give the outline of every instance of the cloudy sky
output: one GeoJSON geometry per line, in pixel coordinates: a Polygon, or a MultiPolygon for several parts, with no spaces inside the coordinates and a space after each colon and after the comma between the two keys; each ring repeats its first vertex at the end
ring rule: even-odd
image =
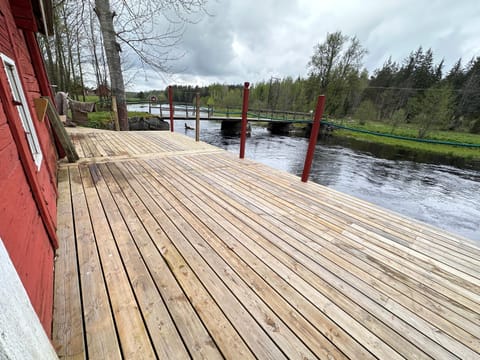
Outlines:
{"type": "Polygon", "coordinates": [[[345,35],[356,35],[369,52],[364,61],[364,65],[370,72],[382,65],[389,56],[399,62],[421,45],[426,49],[433,48],[436,63],[444,57],[447,69],[460,57],[467,61],[474,56],[480,56],[480,0],[474,0],[292,0],[209,0],[208,9],[211,16],[205,16],[199,23],[188,26],[179,50],[185,53],[184,57],[172,65],[176,73],[170,76],[163,77],[150,73],[146,76],[138,76],[129,88],[134,91],[163,88],[169,83],[204,85],[215,82],[224,83],[238,83],[268,80],[272,77],[307,76],[307,64],[312,54],[314,45],[323,42],[327,34],[339,30],[345,35]]]}

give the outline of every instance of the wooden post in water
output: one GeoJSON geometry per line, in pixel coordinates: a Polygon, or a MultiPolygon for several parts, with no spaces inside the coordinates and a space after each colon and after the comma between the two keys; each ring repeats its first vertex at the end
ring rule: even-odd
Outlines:
{"type": "Polygon", "coordinates": [[[318,98],[317,105],[312,126],[310,137],[309,145],[307,151],[304,167],[301,180],[303,183],[308,181],[309,174],[313,160],[314,153],[320,127],[321,118],[323,114],[325,103],[325,95],[320,95],[318,98]]]}
{"type": "Polygon", "coordinates": [[[245,145],[246,141],[247,123],[248,120],[247,115],[248,111],[249,91],[249,82],[244,82],[243,99],[242,113],[241,128],[240,150],[240,158],[243,159],[245,154],[245,145]]]}
{"type": "Polygon", "coordinates": [[[160,113],[160,118],[163,119],[162,108],[162,104],[160,101],[159,105],[160,113]]]}
{"type": "Polygon", "coordinates": [[[198,143],[199,140],[200,130],[200,94],[198,91],[196,94],[196,118],[195,135],[195,139],[198,143]]]}
{"type": "Polygon", "coordinates": [[[169,106],[170,125],[170,128],[171,132],[174,132],[174,115],[173,96],[173,89],[171,85],[168,88],[169,106]]]}
{"type": "Polygon", "coordinates": [[[119,121],[118,114],[116,98],[116,96],[112,96],[111,103],[113,114],[114,125],[115,131],[120,131],[119,121]]]}

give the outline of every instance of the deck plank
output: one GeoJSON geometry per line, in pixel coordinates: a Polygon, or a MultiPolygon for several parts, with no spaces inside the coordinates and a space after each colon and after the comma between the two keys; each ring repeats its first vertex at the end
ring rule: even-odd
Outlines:
{"type": "MultiPolygon", "coordinates": [[[[293,220],[295,219],[288,212],[284,212],[282,217],[280,219],[281,221],[278,226],[285,229],[294,228],[298,231],[303,232],[308,229],[307,235],[318,241],[323,238],[320,236],[315,236],[315,232],[318,231],[318,221],[313,220],[311,221],[305,217],[296,223],[293,220]]],[[[272,201],[275,192],[267,193],[266,195],[262,195],[268,184],[262,183],[258,184],[258,179],[254,181],[259,185],[254,188],[248,186],[249,192],[256,192],[255,197],[256,201],[262,198],[272,201]]],[[[467,325],[478,316],[478,313],[472,312],[465,313],[464,318],[458,318],[458,324],[465,326],[464,322],[467,321],[467,325]]],[[[339,251],[343,251],[343,249],[330,246],[330,241],[322,244],[322,250],[325,246],[329,246],[332,248],[332,257],[339,251]]],[[[234,172],[230,170],[229,173],[233,173],[232,181],[236,182],[229,185],[234,188],[240,182],[238,176],[234,172]]],[[[432,299],[429,301],[437,301],[443,296],[441,291],[432,295],[432,299]]],[[[360,247],[356,245],[352,244],[347,246],[341,246],[348,250],[349,249],[354,250],[360,247]]],[[[297,216],[303,213],[309,215],[310,211],[306,212],[296,208],[294,212],[297,216]]],[[[337,235],[334,240],[338,246],[341,237],[337,235]]],[[[464,312],[464,307],[456,307],[455,310],[460,312],[464,312]]],[[[474,326],[474,330],[470,331],[474,334],[478,332],[478,326],[474,326]]],[[[350,261],[355,260],[359,256],[350,256],[350,261]]],[[[307,238],[306,242],[310,241],[310,246],[317,245],[308,239],[307,238]]],[[[447,306],[457,304],[451,301],[447,304],[447,306]]],[[[216,180],[216,183],[222,184],[223,180],[216,180]]],[[[323,237],[330,238],[330,235],[323,234],[323,237]]],[[[416,281],[416,276],[408,280],[416,281]]],[[[368,262],[364,262],[362,266],[369,265],[368,262]]],[[[402,283],[398,281],[394,285],[401,285],[402,283]]],[[[290,205],[293,212],[294,206],[295,205],[290,205]]],[[[282,211],[277,206],[276,211],[282,211]]],[[[277,193],[282,191],[277,189],[276,193],[277,193]]],[[[403,277],[401,280],[405,280],[407,278],[403,277]]],[[[385,270],[385,268],[381,268],[380,270],[385,270]]],[[[275,200],[278,201],[278,196],[275,200]]],[[[407,292],[410,293],[411,289],[407,292]]],[[[424,301],[423,299],[420,304],[424,301]]],[[[298,237],[298,235],[293,236],[298,237]]]]}
{"type": "MultiPolygon", "coordinates": [[[[321,261],[323,257],[317,257],[316,260],[323,266],[320,267],[312,262],[308,258],[302,257],[309,254],[308,248],[303,245],[301,253],[292,248],[285,251],[290,254],[298,254],[302,258],[298,259],[300,264],[311,264],[310,269],[315,273],[322,273],[325,279],[329,278],[328,273],[324,272],[327,267],[332,274],[338,274],[342,278],[348,275],[342,273],[342,268],[335,266],[328,261],[321,261]]],[[[210,185],[223,189],[225,193],[229,193],[228,198],[225,195],[220,201],[224,203],[229,201],[229,198],[235,199],[239,202],[244,202],[253,198],[257,201],[257,206],[260,197],[251,195],[252,189],[242,194],[239,188],[235,195],[228,192],[232,189],[235,189],[235,182],[229,182],[223,178],[217,178],[211,181],[210,185]]],[[[445,331],[453,335],[470,345],[478,350],[476,340],[468,333],[457,327],[453,327],[447,322],[440,317],[436,317],[438,324],[442,326],[441,330],[445,331]]],[[[396,331],[402,334],[409,334],[411,341],[417,342],[423,337],[413,328],[407,328],[401,323],[395,322],[395,318],[390,318],[390,324],[397,326],[396,331]]],[[[405,313],[402,317],[411,321],[416,318],[416,314],[408,311],[409,307],[394,305],[397,303],[396,298],[389,299],[390,304],[387,309],[399,311],[405,313]]],[[[437,333],[437,329],[433,328],[427,323],[417,320],[417,327],[434,339],[438,337],[437,333]]],[[[359,288],[370,297],[381,303],[387,302],[383,295],[376,292],[376,290],[365,286],[359,288]]],[[[371,305],[369,311],[377,316],[383,316],[383,321],[389,319],[390,315],[381,308],[376,308],[371,305]]],[[[350,288],[348,283],[343,284],[333,277],[330,277],[330,283],[336,284],[337,288],[350,288]]],[[[263,207],[262,211],[269,213],[269,221],[271,221],[271,216],[279,210],[277,209],[263,207]]],[[[356,301],[368,307],[369,304],[368,298],[362,299],[357,297],[356,301]]],[[[435,347],[427,342],[426,344],[419,343],[419,345],[432,351],[435,347]]],[[[452,349],[453,353],[460,353],[465,348],[460,346],[452,349]]],[[[360,279],[350,278],[349,284],[357,284],[360,279]]],[[[348,289],[351,298],[355,294],[355,289],[348,289]]],[[[281,239],[289,239],[289,234],[284,234],[281,239]]],[[[295,238],[290,238],[289,244],[295,243],[295,238]]],[[[434,314],[429,312],[427,318],[428,319],[432,318],[434,314]]],[[[319,284],[318,287],[325,289],[326,284],[319,284]]],[[[301,265],[297,265],[295,269],[300,272],[301,265]]],[[[408,347],[401,346],[401,349],[408,351],[408,347]]],[[[354,309],[354,306],[350,305],[345,308],[354,309]]],[[[249,224],[249,228],[253,228],[255,224],[249,224]]],[[[264,228],[270,225],[264,222],[264,228]]],[[[448,344],[448,337],[443,342],[448,344]]],[[[337,303],[341,303],[341,299],[337,299],[337,303]]],[[[256,214],[249,214],[253,218],[256,214]]],[[[276,228],[271,228],[272,233],[276,228]]],[[[283,231],[277,229],[277,233],[283,231]]],[[[472,328],[479,328],[472,325],[472,328]]],[[[396,335],[392,334],[395,340],[396,335]]],[[[196,180],[197,184],[201,182],[196,180]]],[[[268,199],[272,199],[271,195],[268,199]]],[[[441,354],[436,354],[437,357],[441,354]]]]}
{"type": "MultiPolygon", "coordinates": [[[[148,269],[143,262],[141,257],[115,201],[110,190],[107,186],[105,179],[99,167],[94,167],[96,181],[95,185],[99,196],[102,200],[102,204],[122,260],[124,265],[144,319],[145,319],[146,330],[151,338],[155,348],[157,357],[167,359],[174,353],[177,359],[188,358],[188,353],[163,301],[151,277],[148,269]]],[[[135,330],[132,323],[128,328],[129,336],[131,338],[135,330]]],[[[138,325],[143,331],[143,323],[138,325]]],[[[135,351],[134,353],[143,353],[143,351],[135,351]]],[[[125,297],[124,290],[121,297],[125,297]]],[[[112,181],[110,177],[106,179],[112,181]]]]}
{"type": "Polygon", "coordinates": [[[180,213],[182,208],[180,203],[168,194],[166,188],[161,186],[155,179],[150,177],[153,182],[146,186],[155,189],[156,193],[154,196],[159,204],[163,204],[162,208],[167,209],[167,214],[181,231],[184,235],[190,246],[192,251],[196,251],[208,264],[238,300],[247,310],[256,321],[282,350],[288,358],[314,358],[314,356],[296,336],[280,319],[274,312],[270,310],[262,300],[254,294],[251,290],[232,269],[229,263],[224,261],[218,254],[210,250],[207,244],[198,232],[201,228],[198,226],[193,226],[194,218],[187,216],[187,213],[180,213]]]}
{"type": "MultiPolygon", "coordinates": [[[[342,234],[342,232],[354,241],[360,241],[360,246],[365,246],[372,242],[377,248],[379,253],[388,254],[392,260],[401,259],[401,266],[405,268],[405,265],[416,267],[415,277],[422,273],[427,274],[426,278],[430,278],[432,273],[439,273],[438,269],[428,263],[422,262],[406,253],[384,249],[389,239],[377,241],[370,236],[365,239],[365,233],[369,233],[368,228],[357,232],[355,229],[355,223],[349,220],[350,213],[339,213],[336,207],[332,209],[332,205],[324,202],[323,205],[317,205],[314,207],[310,205],[300,205],[305,216],[302,221],[309,222],[315,225],[323,224],[342,234]],[[402,256],[395,257],[395,253],[402,256]]],[[[474,277],[473,282],[467,281],[465,285],[468,289],[456,284],[465,280],[461,276],[453,278],[451,272],[459,273],[454,269],[449,268],[450,274],[441,273],[441,276],[436,278],[448,278],[455,281],[449,281],[449,286],[453,286],[451,293],[454,294],[458,291],[471,298],[475,298],[478,292],[477,277],[474,277]]],[[[291,199],[284,199],[283,204],[293,209],[298,204],[302,204],[302,197],[295,195],[294,191],[289,191],[291,199]]],[[[252,173],[252,177],[261,189],[269,185],[269,181],[263,182],[252,173]]],[[[473,306],[478,312],[478,302],[470,302],[468,303],[473,306]]],[[[269,193],[269,197],[279,192],[279,188],[269,193]]],[[[282,197],[281,193],[288,191],[285,187],[276,198],[282,197]]],[[[373,233],[374,237],[379,236],[373,233]]],[[[422,256],[422,253],[417,256],[422,256]]]]}
{"type": "MultiPolygon", "coordinates": [[[[248,235],[253,239],[248,245],[257,254],[263,254],[263,259],[270,260],[272,255],[277,259],[281,260],[284,266],[274,263],[268,264],[272,268],[276,268],[279,274],[285,274],[289,280],[295,279],[295,283],[300,285],[304,279],[307,283],[303,285],[304,295],[319,304],[323,302],[325,307],[333,307],[330,314],[337,323],[349,323],[350,331],[353,332],[355,318],[366,319],[361,323],[365,327],[371,329],[373,333],[381,333],[384,341],[396,346],[398,350],[412,355],[420,351],[398,337],[398,333],[392,331],[369,314],[371,313],[384,318],[381,320],[389,319],[392,324],[397,326],[396,330],[402,333],[414,332],[414,339],[418,342],[421,338],[419,333],[415,334],[415,329],[406,327],[381,308],[367,298],[360,298],[364,306],[370,305],[370,313],[358,307],[354,301],[350,300],[337,291],[329,284],[316,276],[317,273],[322,273],[324,278],[328,279],[346,292],[352,297],[355,293],[353,288],[348,289],[348,284],[337,285],[340,281],[334,276],[329,276],[325,269],[310,261],[304,254],[292,247],[285,247],[280,238],[274,235],[282,230],[274,228],[267,229],[268,225],[256,216],[258,215],[230,201],[229,198],[236,198],[232,193],[229,197],[218,194],[217,205],[213,205],[219,213],[222,208],[233,215],[227,215],[223,212],[219,221],[223,218],[229,219],[238,226],[238,219],[246,224],[238,230],[238,235],[245,243],[246,239],[244,235],[248,235]],[[346,316],[352,315],[351,319],[339,320],[338,316],[341,311],[345,311],[346,316]],[[321,300],[317,292],[320,288],[327,297],[321,300]],[[311,271],[301,265],[310,263],[311,271]],[[243,220],[242,218],[248,217],[253,220],[247,219],[243,220]],[[343,308],[335,308],[338,304],[343,308]],[[284,251],[276,250],[283,247],[284,251]],[[310,285],[316,285],[313,290],[310,285]],[[331,304],[329,299],[335,299],[331,304]],[[233,205],[229,208],[226,204],[233,205]],[[233,207],[237,206],[237,212],[233,207]],[[263,225],[263,229],[257,225],[263,225]],[[260,243],[263,247],[256,245],[260,243]],[[302,278],[297,277],[302,274],[302,278]]],[[[212,200],[213,196],[208,197],[196,192],[195,197],[212,206],[208,199],[212,200]]],[[[434,345],[426,339],[424,343],[419,343],[420,347],[435,349],[434,345]]],[[[379,352],[377,356],[394,358],[391,353],[383,353],[379,352]]],[[[292,243],[294,239],[285,234],[280,237],[292,243]]],[[[200,179],[195,179],[195,183],[200,185],[205,189],[209,185],[201,184],[200,179]]],[[[376,349],[370,344],[365,344],[372,352],[376,349]]],[[[214,191],[213,185],[221,183],[215,180],[209,190],[214,191]]],[[[185,185],[191,189],[194,183],[189,183],[185,185]]],[[[247,194],[242,194],[237,196],[246,198],[247,194]]],[[[367,339],[369,335],[365,334],[361,337],[367,339]]],[[[229,229],[230,234],[235,231],[230,228],[229,229]]],[[[270,213],[269,209],[265,209],[266,212],[270,213]]],[[[177,174],[176,180],[181,175],[177,174]]]]}
{"type": "MultiPolygon", "coordinates": [[[[123,234],[130,233],[137,246],[138,250],[160,293],[159,297],[150,299],[152,304],[164,301],[174,323],[182,337],[192,357],[213,359],[220,358],[220,354],[214,342],[169,269],[158,250],[153,243],[139,218],[137,218],[130,204],[135,206],[137,203],[131,189],[126,186],[126,181],[122,173],[115,167],[111,169],[106,165],[101,165],[100,169],[116,202],[123,217],[130,219],[126,225],[119,224],[118,231],[123,234]]],[[[155,333],[152,333],[152,341],[173,341],[170,337],[165,336],[161,339],[156,339],[155,333]]],[[[150,332],[155,332],[156,324],[145,321],[150,332]]],[[[158,321],[163,318],[156,317],[152,312],[151,316],[158,321]]],[[[163,328],[166,320],[161,320],[163,328]]],[[[168,358],[169,354],[164,354],[164,358],[168,358]]],[[[181,354],[175,353],[179,358],[181,354]]],[[[133,254],[127,254],[130,258],[133,254]]]]}
{"type": "Polygon", "coordinates": [[[75,245],[75,239],[69,176],[67,167],[59,170],[58,174],[59,186],[58,213],[63,214],[57,224],[57,235],[61,240],[56,254],[55,269],[56,273],[54,286],[55,290],[54,300],[55,298],[53,321],[54,319],[52,339],[60,358],[69,359],[85,359],[84,331],[82,315],[82,309],[77,262],[77,253],[75,245]]]}
{"type": "Polygon", "coordinates": [[[69,130],[82,157],[78,163],[61,165],[59,172],[58,231],[61,245],[56,263],[53,339],[61,358],[72,358],[251,359],[320,359],[480,358],[480,247],[471,241],[404,217],[364,201],[313,183],[302,184],[297,177],[236,156],[211,146],[172,132],[117,132],[76,128],[69,130]]]}
{"type": "MultiPolygon", "coordinates": [[[[248,344],[255,356],[268,359],[280,359],[285,357],[277,346],[262,328],[255,320],[245,307],[234,295],[209,266],[196,252],[187,239],[187,235],[183,234],[177,226],[175,220],[179,221],[179,218],[170,218],[175,215],[171,213],[171,206],[162,206],[161,197],[152,196],[146,188],[141,189],[136,186],[137,194],[142,193],[141,197],[144,202],[149,204],[148,207],[154,218],[163,220],[159,223],[168,235],[170,241],[168,254],[173,253],[173,246],[178,253],[185,261],[198,278],[213,299],[220,307],[239,334],[248,344]]],[[[143,176],[138,178],[142,180],[143,176]]],[[[264,323],[267,320],[262,319],[264,323]]]]}
{"type": "MultiPolygon", "coordinates": [[[[128,196],[129,201],[134,201],[136,205],[133,209],[156,247],[162,255],[169,270],[179,284],[200,318],[207,328],[218,347],[227,358],[249,359],[254,357],[251,351],[227,318],[191,268],[173,244],[164,230],[163,225],[158,223],[156,219],[163,219],[161,211],[140,184],[135,176],[129,176],[119,185],[128,196]]],[[[175,307],[182,302],[182,298],[172,296],[171,299],[175,307]]],[[[206,345],[211,346],[210,342],[206,340],[206,344],[198,343],[199,348],[206,345]]],[[[118,163],[119,168],[124,163],[118,163]]],[[[183,316],[180,312],[177,316],[183,316]]]]}
{"type": "Polygon", "coordinates": [[[79,169],[75,168],[70,168],[71,187],[76,239],[78,254],[79,271],[80,275],[83,307],[83,317],[85,325],[87,354],[89,358],[95,359],[110,358],[121,358],[121,351],[111,310],[108,294],[106,288],[93,232],[90,215],[86,201],[79,169]]]}
{"type": "Polygon", "coordinates": [[[96,187],[99,180],[95,164],[79,167],[88,207],[91,214],[91,220],[105,281],[117,331],[122,350],[122,355],[126,358],[134,358],[136,354],[141,353],[145,359],[155,359],[155,354],[144,326],[142,317],[138,309],[138,305],[134,296],[129,279],[126,273],[111,230],[111,224],[107,221],[102,202],[109,202],[109,197],[100,199],[96,187]]]}

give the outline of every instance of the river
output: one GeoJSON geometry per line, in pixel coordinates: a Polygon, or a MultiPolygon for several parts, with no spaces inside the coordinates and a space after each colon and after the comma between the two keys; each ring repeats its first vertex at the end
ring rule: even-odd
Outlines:
{"type": "MultiPolygon", "coordinates": [[[[480,172],[455,168],[450,166],[417,163],[404,160],[389,160],[377,158],[367,152],[352,149],[321,141],[317,146],[310,176],[310,180],[368,201],[401,214],[438,227],[476,241],[480,246],[480,172]]],[[[278,169],[297,175],[301,175],[308,142],[307,138],[272,135],[263,127],[252,125],[252,136],[247,138],[246,157],[278,169]]],[[[223,136],[220,131],[220,122],[202,121],[200,134],[201,140],[234,153],[239,153],[239,138],[223,136]]],[[[195,137],[195,130],[184,130],[184,121],[176,121],[177,130],[191,137],[195,137]]],[[[185,121],[190,126],[194,127],[194,121],[185,121]]]]}

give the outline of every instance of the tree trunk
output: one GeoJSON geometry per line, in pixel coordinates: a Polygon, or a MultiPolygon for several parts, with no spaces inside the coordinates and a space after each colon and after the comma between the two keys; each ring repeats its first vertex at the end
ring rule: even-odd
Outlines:
{"type": "Polygon", "coordinates": [[[58,83],[57,73],[56,71],[52,53],[50,40],[47,36],[43,35],[42,37],[45,45],[44,47],[45,49],[44,53],[46,56],[46,65],[48,77],[49,79],[51,84],[56,86],[58,83]]]}
{"type": "Polygon", "coordinates": [[[63,44],[62,41],[60,34],[56,33],[58,34],[55,34],[55,43],[56,59],[57,65],[58,81],[56,91],[62,91],[67,92],[65,79],[66,77],[66,70],[64,64],[63,44]]]}
{"type": "Polygon", "coordinates": [[[111,95],[116,97],[120,129],[123,131],[128,130],[128,120],[126,103],[124,82],[119,51],[120,51],[120,47],[116,40],[116,35],[113,24],[113,16],[114,16],[110,10],[110,5],[109,0],[95,0],[96,9],[96,13],[99,19],[101,34],[102,32],[104,46],[110,75],[111,89],[111,95]]]}
{"type": "Polygon", "coordinates": [[[79,70],[79,76],[81,89],[82,95],[82,101],[84,102],[86,101],[85,96],[85,87],[83,75],[82,65],[80,47],[80,39],[79,28],[77,28],[76,33],[76,52],[79,70]]]}

